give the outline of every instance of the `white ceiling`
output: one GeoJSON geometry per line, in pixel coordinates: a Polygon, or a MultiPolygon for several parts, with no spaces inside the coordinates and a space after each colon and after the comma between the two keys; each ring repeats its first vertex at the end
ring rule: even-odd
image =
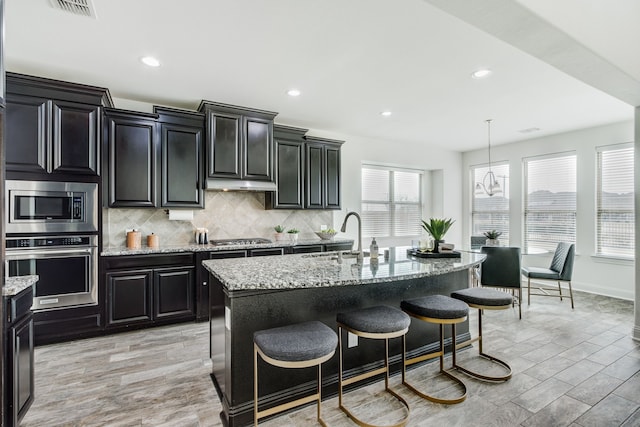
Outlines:
{"type": "MultiPolygon", "coordinates": [[[[110,88],[111,96],[194,110],[203,99],[280,112],[275,122],[312,129],[317,136],[327,131],[386,140],[400,146],[405,142],[436,144],[454,150],[464,151],[486,146],[485,119],[492,118],[492,143],[505,143],[587,127],[633,119],[632,106],[565,73],[527,53],[433,6],[437,0],[182,0],[93,0],[98,19],[77,16],[51,8],[49,0],[5,0],[5,61],[7,70],[110,88]],[[472,80],[469,74],[483,66],[494,70],[490,79],[472,80]],[[154,70],[141,64],[139,57],[154,54],[163,64],[154,70]],[[294,86],[303,92],[299,98],[290,98],[285,92],[294,86]],[[530,135],[518,131],[534,127],[542,129],[530,135]],[[394,112],[391,117],[380,117],[379,112],[388,109],[394,112]]],[[[610,63],[640,86],[639,26],[640,6],[636,0],[519,0],[507,0],[534,13],[610,63]]],[[[499,0],[486,0],[487,7],[499,12],[499,0]]]]}

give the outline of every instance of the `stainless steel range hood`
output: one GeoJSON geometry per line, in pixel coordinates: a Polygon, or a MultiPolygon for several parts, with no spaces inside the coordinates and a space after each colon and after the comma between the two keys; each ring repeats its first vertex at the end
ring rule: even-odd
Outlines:
{"type": "Polygon", "coordinates": [[[206,182],[206,190],[231,191],[277,191],[276,184],[272,182],[260,181],[244,180],[222,179],[208,179],[206,182]]]}

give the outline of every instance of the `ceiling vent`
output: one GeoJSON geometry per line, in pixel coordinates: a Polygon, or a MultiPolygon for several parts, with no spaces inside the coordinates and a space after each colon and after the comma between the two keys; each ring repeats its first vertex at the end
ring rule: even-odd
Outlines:
{"type": "Polygon", "coordinates": [[[521,133],[526,134],[535,132],[540,131],[540,128],[534,127],[529,128],[520,130],[518,131],[521,133]]]}
{"type": "Polygon", "coordinates": [[[49,0],[53,8],[57,9],[77,15],[90,17],[97,18],[93,4],[91,0],[49,0]]]}

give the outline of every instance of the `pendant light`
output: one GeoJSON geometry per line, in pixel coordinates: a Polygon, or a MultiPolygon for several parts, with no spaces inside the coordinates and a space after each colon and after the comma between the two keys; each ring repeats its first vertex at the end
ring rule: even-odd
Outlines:
{"type": "Polygon", "coordinates": [[[489,196],[493,196],[496,194],[501,194],[502,190],[491,168],[491,123],[492,119],[488,119],[486,120],[488,132],[488,158],[489,170],[486,174],[481,182],[477,182],[475,186],[475,195],[481,195],[485,193],[489,196]]]}

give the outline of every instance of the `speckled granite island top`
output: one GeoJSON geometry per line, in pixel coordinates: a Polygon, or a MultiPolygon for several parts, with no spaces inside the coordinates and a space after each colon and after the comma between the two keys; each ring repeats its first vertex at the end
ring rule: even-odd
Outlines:
{"type": "Polygon", "coordinates": [[[216,251],[239,250],[245,250],[265,248],[273,248],[280,247],[284,248],[294,246],[328,244],[353,243],[353,239],[347,239],[337,238],[333,240],[321,240],[317,239],[300,239],[295,243],[289,240],[249,245],[225,245],[219,246],[208,244],[205,245],[201,244],[161,245],[157,248],[152,248],[144,246],[139,249],[129,249],[123,246],[107,247],[101,252],[100,256],[113,256],[155,254],[159,254],[189,252],[216,251]]]}
{"type": "Polygon", "coordinates": [[[18,294],[24,290],[32,286],[39,280],[39,275],[29,275],[27,276],[18,276],[10,277],[6,278],[5,284],[2,290],[2,296],[13,296],[18,294]]]}
{"type": "Polygon", "coordinates": [[[340,264],[336,252],[291,255],[284,257],[279,256],[210,260],[203,261],[204,267],[230,291],[269,289],[288,289],[352,285],[388,282],[434,276],[467,269],[482,262],[486,256],[482,254],[463,252],[461,258],[426,259],[407,256],[407,247],[389,248],[390,255],[387,261],[381,255],[376,263],[365,257],[363,265],[358,265],[355,258],[344,258],[340,264]]]}

